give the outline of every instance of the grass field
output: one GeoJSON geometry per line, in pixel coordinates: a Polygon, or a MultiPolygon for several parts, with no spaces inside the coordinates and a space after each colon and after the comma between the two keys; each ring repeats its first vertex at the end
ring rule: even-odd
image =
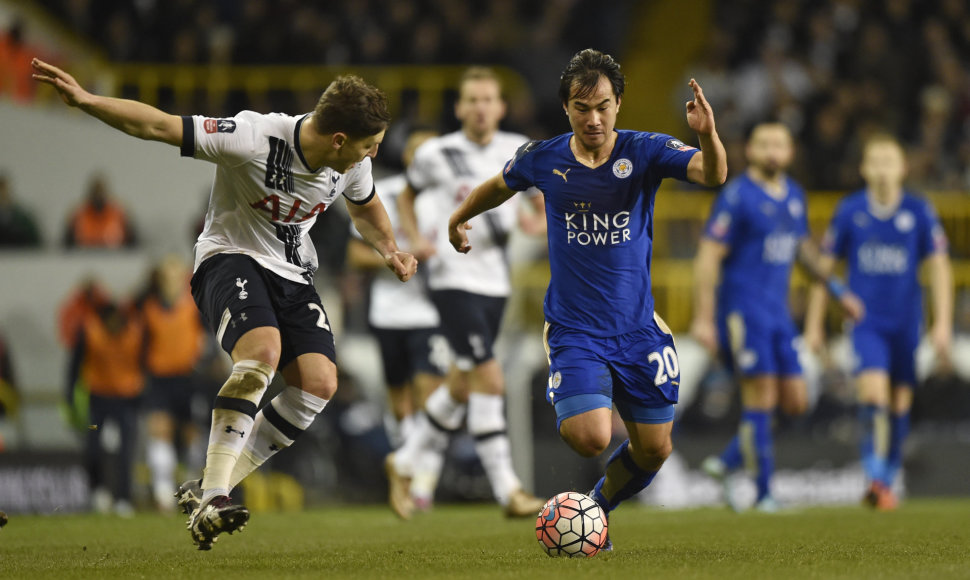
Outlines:
{"type": "Polygon", "coordinates": [[[585,561],[547,558],[535,541],[532,521],[504,520],[496,506],[442,506],[407,523],[399,521],[383,506],[339,507],[295,513],[255,514],[244,533],[221,537],[210,552],[195,551],[181,518],[142,514],[130,520],[93,516],[14,516],[0,534],[0,578],[181,578],[237,580],[247,578],[713,578],[970,578],[970,499],[909,500],[895,513],[873,513],[860,507],[814,508],[773,515],[731,513],[725,510],[666,511],[638,506],[624,506],[611,517],[611,534],[616,550],[585,561]]]}

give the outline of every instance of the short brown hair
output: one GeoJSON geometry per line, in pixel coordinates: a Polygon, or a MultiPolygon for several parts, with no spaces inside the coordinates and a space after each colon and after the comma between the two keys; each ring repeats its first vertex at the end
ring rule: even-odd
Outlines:
{"type": "Polygon", "coordinates": [[[343,75],[337,77],[326,89],[320,98],[314,110],[313,119],[315,129],[321,134],[344,133],[353,138],[361,138],[377,134],[386,129],[391,119],[387,106],[387,98],[381,90],[367,83],[356,75],[343,75]]]}
{"type": "Polygon", "coordinates": [[[489,80],[493,81],[498,85],[500,93],[502,92],[502,83],[500,78],[493,68],[481,66],[473,66],[466,69],[461,76],[459,83],[459,95],[466,82],[478,80],[489,80]]]}

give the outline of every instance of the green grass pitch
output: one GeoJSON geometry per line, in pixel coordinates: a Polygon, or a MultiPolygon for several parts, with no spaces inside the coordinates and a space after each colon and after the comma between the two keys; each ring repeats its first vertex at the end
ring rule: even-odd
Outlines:
{"type": "Polygon", "coordinates": [[[611,518],[611,535],[617,549],[589,560],[547,558],[536,543],[532,520],[506,520],[493,505],[444,505],[409,522],[398,521],[384,506],[345,506],[294,513],[255,513],[244,533],[221,537],[210,552],[195,551],[181,517],[143,514],[129,520],[95,516],[13,516],[0,533],[0,577],[5,579],[72,578],[215,578],[234,580],[249,578],[592,578],[784,578],[970,578],[970,499],[907,500],[895,513],[875,513],[861,507],[806,508],[773,515],[751,513],[735,514],[719,509],[669,511],[635,505],[621,507],[611,518]]]}

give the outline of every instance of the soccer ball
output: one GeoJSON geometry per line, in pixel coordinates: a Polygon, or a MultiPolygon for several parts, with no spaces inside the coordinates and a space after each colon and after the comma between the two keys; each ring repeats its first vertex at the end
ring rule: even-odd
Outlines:
{"type": "Polygon", "coordinates": [[[571,557],[594,557],[600,550],[607,539],[607,517],[596,501],[586,495],[575,492],[563,492],[550,499],[541,510],[536,521],[536,537],[541,546],[550,557],[566,556],[571,557]]]}

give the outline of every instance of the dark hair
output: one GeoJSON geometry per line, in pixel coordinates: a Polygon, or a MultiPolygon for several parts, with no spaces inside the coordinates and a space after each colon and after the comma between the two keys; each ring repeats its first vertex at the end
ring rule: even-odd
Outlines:
{"type": "Polygon", "coordinates": [[[560,79],[559,96],[563,104],[567,104],[570,98],[584,98],[593,93],[599,81],[600,76],[605,76],[612,85],[614,96],[618,99],[623,95],[625,84],[625,79],[618,63],[609,55],[593,49],[584,49],[573,56],[562,73],[560,79]],[[570,94],[575,84],[575,94],[570,94]]]}
{"type": "Polygon", "coordinates": [[[387,106],[387,99],[382,91],[354,75],[344,75],[338,77],[329,85],[321,96],[314,110],[313,119],[315,129],[321,134],[345,133],[352,138],[361,138],[377,134],[386,129],[391,119],[387,106]]]}

